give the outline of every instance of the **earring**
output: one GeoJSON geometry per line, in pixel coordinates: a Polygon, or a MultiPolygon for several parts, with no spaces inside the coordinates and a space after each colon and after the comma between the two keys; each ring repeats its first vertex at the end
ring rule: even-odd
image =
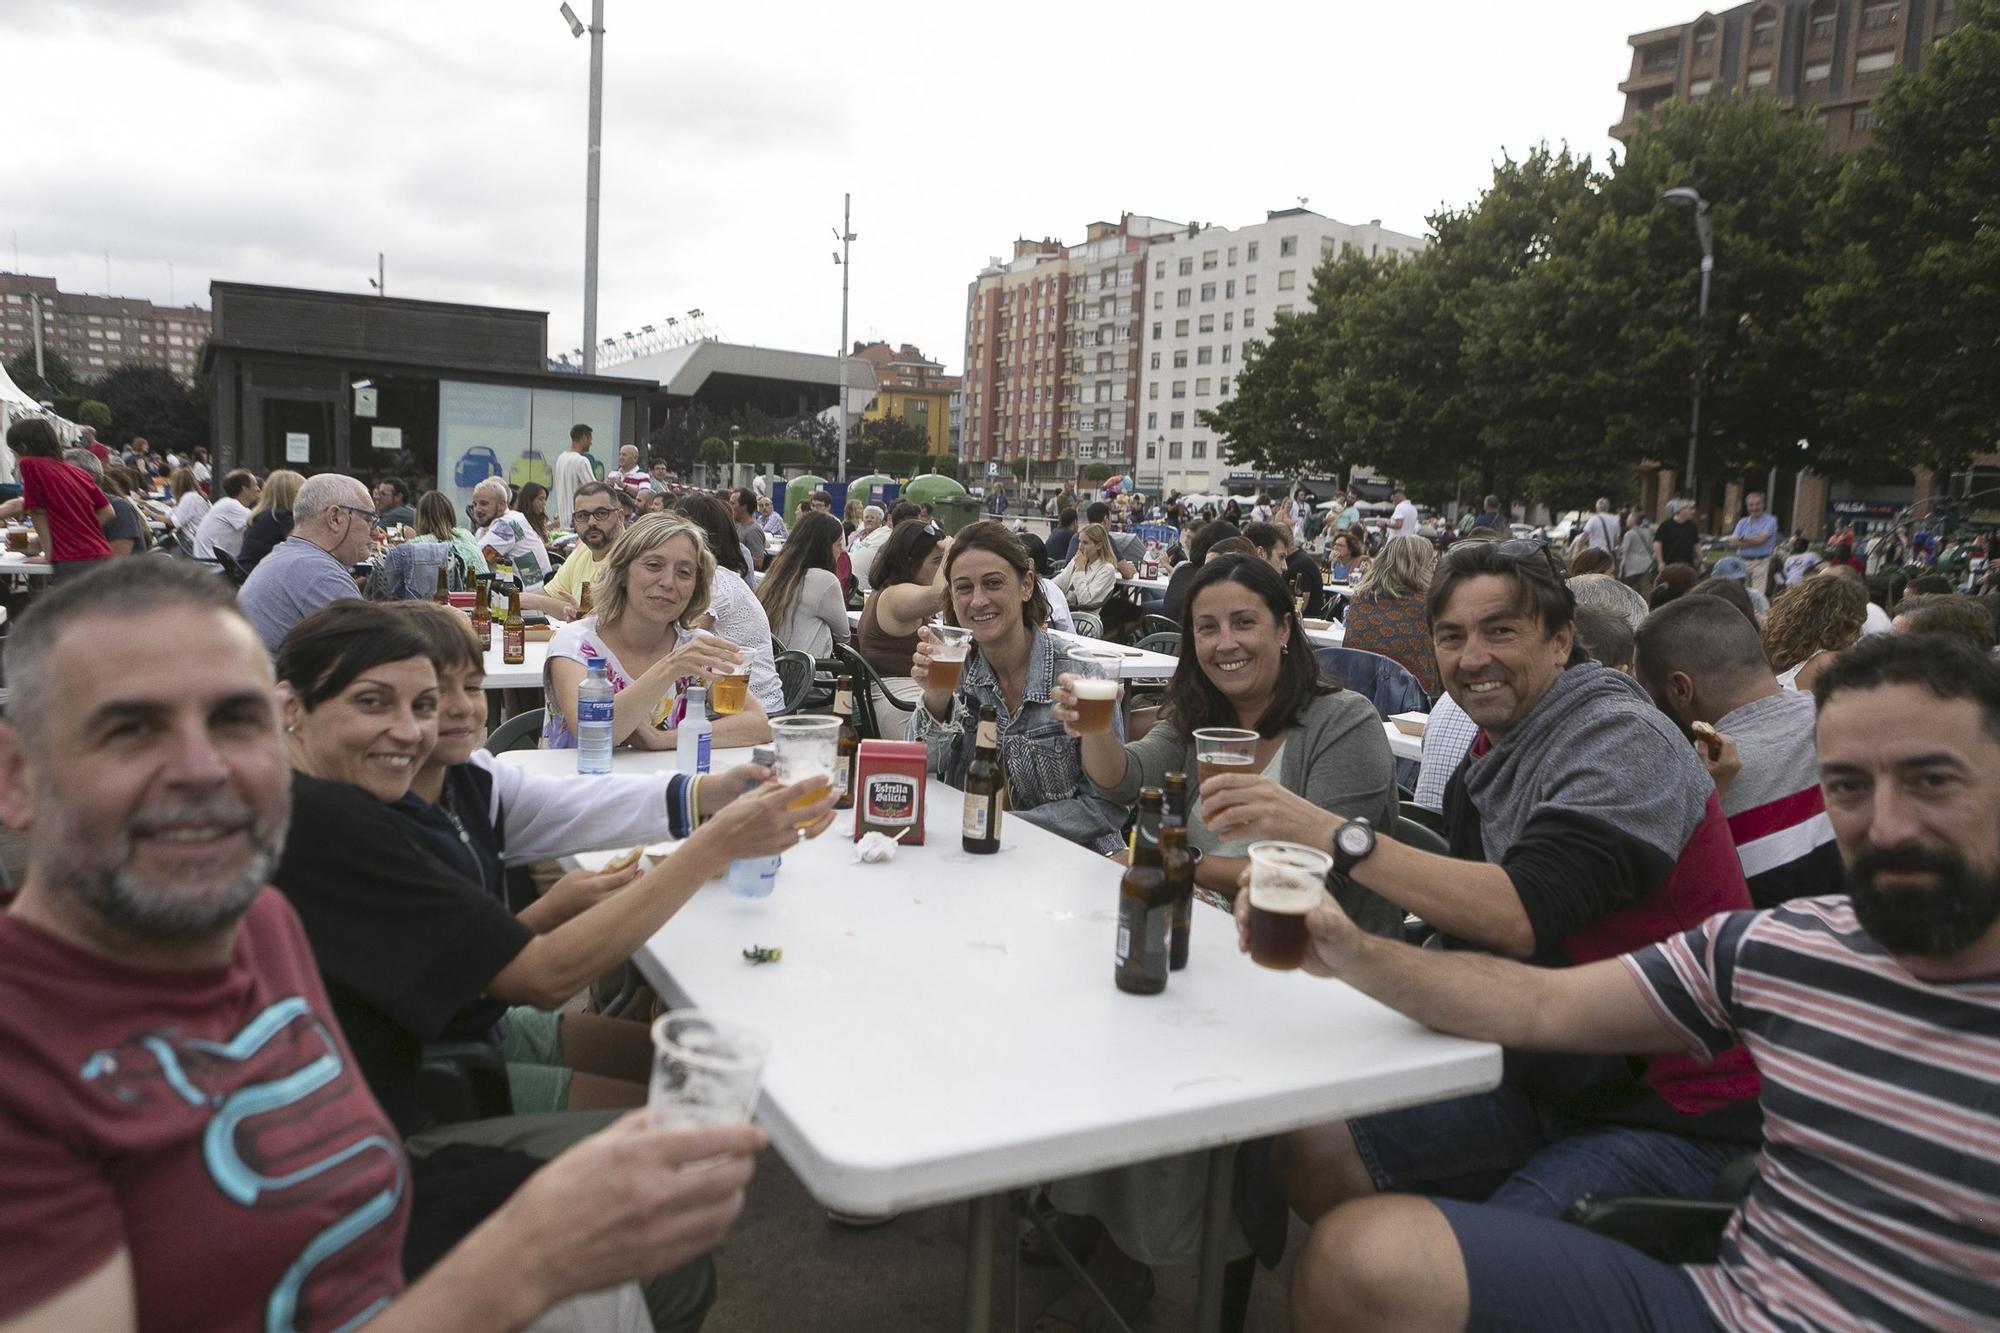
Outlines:
{"type": "Polygon", "coordinates": [[[288,734],[296,734],[298,730],[297,724],[288,724],[285,729],[288,734]]]}

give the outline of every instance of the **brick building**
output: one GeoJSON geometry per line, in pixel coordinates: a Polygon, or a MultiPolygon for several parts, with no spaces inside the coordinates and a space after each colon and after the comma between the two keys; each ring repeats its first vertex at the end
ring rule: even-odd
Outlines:
{"type": "Polygon", "coordinates": [[[895,349],[884,342],[855,342],[851,355],[874,366],[877,390],[873,400],[862,414],[864,421],[890,416],[901,417],[926,437],[926,453],[943,454],[951,451],[954,437],[951,403],[961,384],[960,377],[944,374],[942,365],[925,357],[920,350],[906,343],[895,349]]]}
{"type": "Polygon", "coordinates": [[[161,307],[146,299],[63,293],[54,278],[0,272],[0,359],[11,359],[17,352],[33,350],[35,307],[39,302],[44,350],[61,354],[80,377],[93,378],[121,365],[136,364],[169,370],[184,380],[192,376],[201,347],[211,334],[211,312],[197,306],[161,307]]]}
{"type": "Polygon", "coordinates": [[[1776,97],[1781,105],[1815,117],[1822,124],[1830,151],[1850,151],[1865,142],[1873,122],[1873,99],[1897,67],[1918,68],[1927,45],[1954,30],[1957,0],[1757,0],[1721,12],[1705,12],[1690,22],[1629,36],[1633,54],[1629,75],[1618,87],[1626,96],[1624,115],[1609,133],[1622,139],[1653,109],[1671,97],[1694,102],[1721,93],[1776,97]]]}

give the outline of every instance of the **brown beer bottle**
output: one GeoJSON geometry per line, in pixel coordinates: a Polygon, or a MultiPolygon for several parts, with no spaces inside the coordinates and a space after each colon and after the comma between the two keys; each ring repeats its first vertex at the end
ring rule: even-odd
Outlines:
{"type": "Polygon", "coordinates": [[[962,846],[967,853],[990,854],[999,851],[1002,814],[1002,785],[997,746],[997,719],[994,707],[984,705],[980,711],[974,759],[966,770],[962,822],[962,846]]]}
{"type": "Polygon", "coordinates": [[[492,645],[491,574],[481,572],[475,575],[475,598],[471,615],[472,628],[483,652],[490,651],[492,645]]]}
{"type": "Polygon", "coordinates": [[[1188,959],[1194,883],[1194,860],[1186,841],[1188,807],[1187,776],[1181,772],[1167,773],[1162,825],[1162,858],[1173,900],[1170,947],[1170,966],[1173,971],[1184,968],[1188,959]],[[1180,830],[1180,838],[1170,846],[1165,837],[1166,832],[1180,830]]]}
{"type": "Polygon", "coordinates": [[[1143,788],[1127,868],[1120,882],[1114,980],[1119,990],[1135,994],[1155,994],[1165,990],[1169,972],[1169,939],[1171,903],[1159,845],[1163,795],[1158,787],[1143,788]]]}
{"type": "Polygon", "coordinates": [[[433,600],[435,604],[449,607],[450,601],[446,564],[441,563],[438,568],[433,600]]]}
{"type": "Polygon", "coordinates": [[[525,623],[520,608],[521,586],[516,582],[508,587],[508,606],[502,630],[503,644],[503,663],[509,665],[521,665],[525,663],[525,623]]]}
{"type": "Polygon", "coordinates": [[[586,579],[582,584],[578,604],[578,619],[592,615],[592,580],[586,579]]]}
{"type": "Polygon", "coordinates": [[[835,779],[838,795],[835,808],[840,811],[853,808],[855,791],[855,768],[858,757],[859,737],[852,723],[853,703],[853,682],[850,676],[840,676],[837,681],[833,705],[834,715],[840,719],[837,746],[837,768],[835,779]]]}

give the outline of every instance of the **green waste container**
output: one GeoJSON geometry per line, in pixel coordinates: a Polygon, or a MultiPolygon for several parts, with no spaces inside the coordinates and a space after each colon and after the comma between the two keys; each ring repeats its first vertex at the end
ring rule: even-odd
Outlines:
{"type": "Polygon", "coordinates": [[[813,491],[825,488],[827,484],[824,478],[815,475],[808,474],[787,479],[784,506],[784,516],[788,529],[797,525],[799,513],[807,506],[813,491]]]}

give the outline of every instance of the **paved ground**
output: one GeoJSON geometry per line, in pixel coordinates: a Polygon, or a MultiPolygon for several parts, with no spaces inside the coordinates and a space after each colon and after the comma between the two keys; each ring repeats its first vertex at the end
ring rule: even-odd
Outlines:
{"type": "MultiPolygon", "coordinates": [[[[775,1153],[768,1153],[752,1186],[749,1207],[718,1260],[722,1295],[705,1328],[706,1333],[945,1333],[960,1327],[966,1208],[952,1205],[909,1214],[883,1227],[861,1232],[833,1225],[775,1153]]],[[[1019,1267],[1018,1322],[1009,1293],[1016,1268],[1003,1248],[998,1264],[995,1330],[1030,1329],[1035,1315],[1066,1285],[1058,1271],[1019,1267]]],[[[1146,1317],[1134,1325],[1140,1333],[1173,1333],[1193,1327],[1194,1273],[1190,1270],[1157,1272],[1158,1293],[1146,1317]]],[[[1253,1333],[1281,1333],[1285,1328],[1283,1298],[1291,1255],[1276,1273],[1259,1271],[1246,1328],[1253,1333]]],[[[1293,1223],[1292,1253],[1303,1239],[1303,1227],[1293,1223]]]]}

